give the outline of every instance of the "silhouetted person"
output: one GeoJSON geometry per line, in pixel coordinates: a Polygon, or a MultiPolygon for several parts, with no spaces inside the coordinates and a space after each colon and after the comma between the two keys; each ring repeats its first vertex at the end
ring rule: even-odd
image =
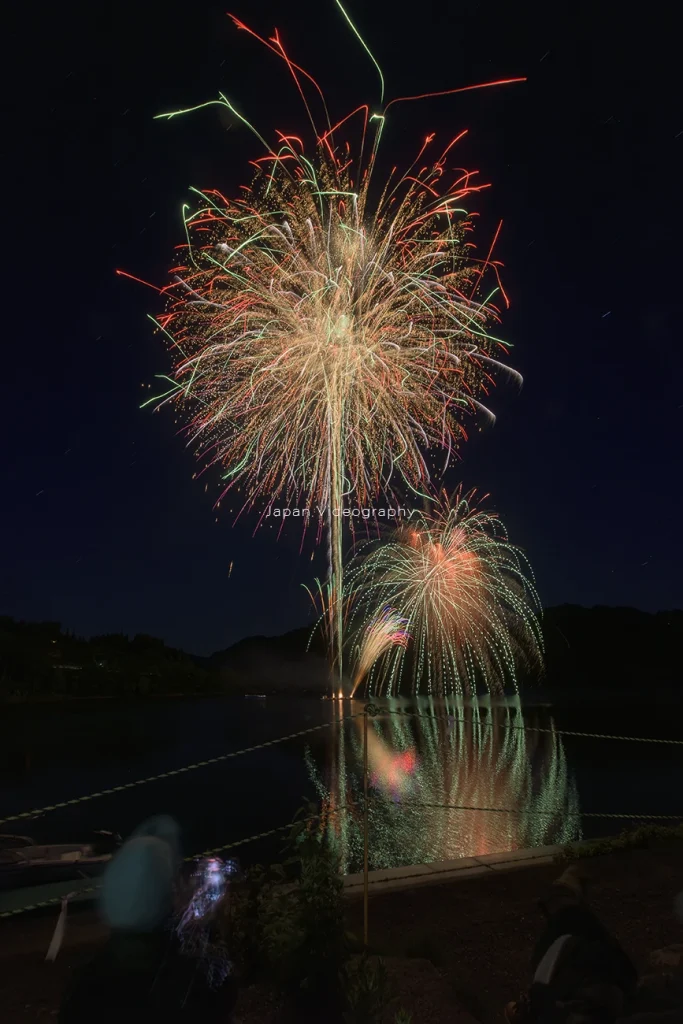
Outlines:
{"type": "Polygon", "coordinates": [[[227,1024],[236,999],[236,987],[230,976],[218,989],[210,987],[201,960],[182,954],[174,928],[180,865],[178,827],[172,819],[160,816],[142,825],[117,853],[105,872],[100,910],[111,931],[107,942],[91,963],[79,972],[63,1001],[59,1016],[59,1024],[120,1024],[194,1022],[208,1024],[217,1021],[227,1024]]]}
{"type": "Polygon", "coordinates": [[[584,901],[582,884],[577,868],[572,866],[549,889],[540,903],[546,923],[533,955],[534,978],[528,994],[521,1000],[506,1006],[506,1019],[512,1024],[612,1024],[631,1012],[638,979],[636,969],[617,941],[606,929],[584,901]]]}

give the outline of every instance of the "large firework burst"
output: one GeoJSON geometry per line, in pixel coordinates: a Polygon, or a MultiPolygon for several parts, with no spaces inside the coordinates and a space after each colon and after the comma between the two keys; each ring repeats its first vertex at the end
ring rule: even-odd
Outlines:
{"type": "MultiPolygon", "coordinates": [[[[324,109],[326,129],[316,130],[308,152],[299,136],[280,133],[272,147],[251,127],[266,149],[254,162],[254,179],[233,197],[212,189],[197,193],[197,206],[184,217],[187,237],[167,288],[168,309],[157,322],[170,341],[174,361],[169,391],[161,400],[181,405],[191,443],[205,464],[221,466],[225,493],[236,484],[241,489],[244,509],[277,501],[325,507],[329,523],[330,590],[327,606],[341,662],[342,507],[390,492],[394,479],[420,492],[430,481],[424,454],[434,445],[451,452],[464,436],[463,414],[480,411],[492,418],[484,403],[496,370],[503,369],[508,346],[489,331],[499,316],[493,300],[497,285],[486,291],[489,267],[497,274],[495,260],[475,258],[468,236],[473,223],[462,202],[483,187],[471,173],[449,169],[449,155],[457,138],[432,157],[426,156],[434,137],[428,136],[411,167],[375,188],[373,172],[386,111],[371,118],[365,105],[332,126],[318,84],[287,56],[277,35],[262,42],[285,61],[310,112],[303,87],[313,88],[324,109]],[[344,134],[357,124],[355,146],[344,134]]],[[[225,96],[216,101],[246,123],[225,96]]]]}
{"type": "Polygon", "coordinates": [[[506,683],[516,684],[518,666],[540,660],[541,632],[536,612],[538,601],[534,587],[526,574],[527,564],[521,550],[508,542],[505,529],[497,516],[473,505],[473,491],[466,495],[459,490],[451,503],[444,494],[432,513],[423,513],[414,526],[401,526],[389,542],[371,546],[348,575],[353,620],[359,624],[374,617],[377,609],[389,603],[404,620],[412,641],[409,660],[404,648],[391,647],[374,671],[375,688],[389,692],[399,689],[403,674],[410,673],[414,690],[424,685],[429,692],[469,693],[485,687],[490,692],[502,692],[506,683]]]}

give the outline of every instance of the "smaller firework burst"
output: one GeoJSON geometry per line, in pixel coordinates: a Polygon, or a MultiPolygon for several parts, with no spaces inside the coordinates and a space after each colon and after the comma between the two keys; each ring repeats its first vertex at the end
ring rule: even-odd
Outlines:
{"type": "Polygon", "coordinates": [[[352,697],[360,684],[374,665],[382,655],[395,646],[405,649],[408,645],[411,636],[406,630],[407,620],[400,615],[395,609],[387,605],[369,624],[364,630],[361,640],[357,647],[357,659],[351,695],[352,697]]]}
{"type": "MultiPolygon", "coordinates": [[[[542,645],[538,614],[539,604],[528,564],[521,550],[509,543],[504,526],[497,516],[474,505],[474,492],[464,495],[458,490],[451,501],[444,493],[431,512],[422,513],[415,526],[400,526],[390,541],[371,546],[360,554],[350,576],[349,600],[352,622],[370,622],[367,633],[372,633],[377,608],[391,607],[393,615],[402,619],[402,630],[414,639],[409,658],[404,643],[379,664],[370,639],[367,658],[363,657],[364,671],[377,691],[394,692],[409,675],[415,692],[470,694],[484,689],[500,694],[509,683],[516,689],[519,666],[540,662],[542,645]]],[[[378,639],[384,634],[380,625],[378,639]]]]}

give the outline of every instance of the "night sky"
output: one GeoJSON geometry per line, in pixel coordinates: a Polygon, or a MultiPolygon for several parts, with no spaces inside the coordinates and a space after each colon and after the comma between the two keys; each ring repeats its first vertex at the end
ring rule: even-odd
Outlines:
{"type": "MultiPolygon", "coordinates": [[[[301,585],[324,571],[323,553],[299,555],[296,529],[278,541],[269,529],[253,537],[254,517],[233,527],[230,513],[213,510],[218,475],[204,487],[169,411],[139,410],[155,375],[169,371],[169,356],[146,316],[162,310],[156,292],[115,275],[117,267],[162,286],[183,231],[180,210],[191,185],[229,192],[250,179],[247,161],[262,154],[255,139],[212,109],[167,123],[153,115],[215,98],[222,89],[269,140],[276,130],[306,132],[305,112],[282,64],[229,21],[221,4],[123,3],[112,6],[27,5],[7,44],[16,64],[4,124],[6,187],[3,361],[2,550],[0,614],[56,620],[80,634],[146,632],[195,653],[209,653],[249,634],[281,632],[308,621],[310,605],[301,585]]],[[[677,33],[664,5],[646,4],[632,21],[624,3],[534,4],[347,0],[349,9],[383,69],[389,98],[513,76],[528,76],[528,83],[394,107],[382,140],[387,163],[409,164],[429,131],[445,142],[464,127],[470,129],[453,165],[477,169],[494,187],[475,198],[479,249],[486,250],[500,218],[504,222],[497,254],[506,263],[503,280],[512,304],[501,333],[514,344],[510,362],[524,374],[524,389],[498,388],[490,403],[499,418],[463,448],[455,481],[484,492],[530,557],[543,603],[628,605],[652,611],[683,604],[683,502],[680,245],[683,124],[677,33]]],[[[331,0],[236,1],[230,9],[265,36],[278,26],[287,49],[322,83],[333,114],[341,117],[362,102],[379,100],[376,73],[331,0]]]]}

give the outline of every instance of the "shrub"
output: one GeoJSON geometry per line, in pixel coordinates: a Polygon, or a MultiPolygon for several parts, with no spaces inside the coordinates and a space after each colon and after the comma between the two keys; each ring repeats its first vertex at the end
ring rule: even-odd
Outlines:
{"type": "Polygon", "coordinates": [[[295,818],[285,846],[289,854],[284,863],[250,869],[244,883],[234,894],[231,912],[231,938],[236,958],[245,974],[266,976],[287,990],[308,993],[312,996],[335,992],[340,968],[346,953],[342,903],[343,881],[338,860],[322,841],[315,826],[318,821],[314,806],[306,805],[295,818]]]}
{"type": "Polygon", "coordinates": [[[389,998],[389,988],[387,974],[383,960],[378,957],[370,958],[365,954],[345,964],[340,977],[340,984],[345,996],[348,1009],[344,1016],[345,1024],[371,1024],[378,1019],[389,998]]]}
{"type": "Polygon", "coordinates": [[[642,848],[669,842],[683,841],[683,823],[675,826],[644,825],[636,828],[624,830],[620,835],[580,844],[572,844],[567,846],[556,856],[555,861],[562,862],[603,855],[630,848],[642,848]]]}

